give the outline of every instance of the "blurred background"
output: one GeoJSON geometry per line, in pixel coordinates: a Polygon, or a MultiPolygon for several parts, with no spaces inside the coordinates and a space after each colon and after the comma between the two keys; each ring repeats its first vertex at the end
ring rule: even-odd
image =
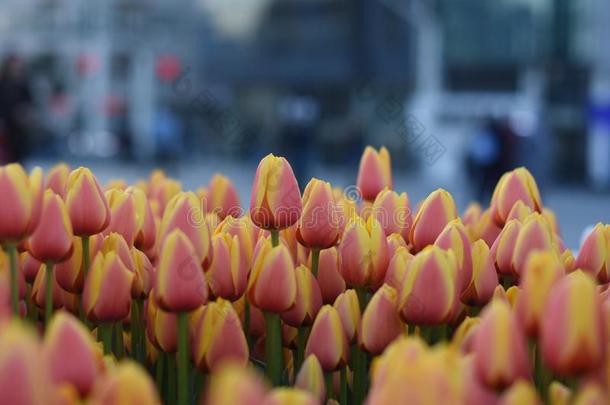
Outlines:
{"type": "Polygon", "coordinates": [[[271,151],[289,158],[303,187],[312,175],[345,187],[354,183],[361,153],[365,145],[388,146],[392,155],[396,189],[407,191],[413,204],[439,186],[450,190],[462,210],[472,199],[486,203],[500,172],[525,164],[537,178],[545,203],[557,212],[568,246],[577,247],[582,228],[597,221],[610,222],[610,63],[610,2],[603,0],[20,0],[0,1],[0,162],[15,160],[48,167],[58,160],[91,167],[104,183],[118,177],[131,181],[145,177],[153,167],[163,167],[190,189],[207,183],[213,172],[224,171],[236,184],[246,205],[257,160],[271,151]]]}

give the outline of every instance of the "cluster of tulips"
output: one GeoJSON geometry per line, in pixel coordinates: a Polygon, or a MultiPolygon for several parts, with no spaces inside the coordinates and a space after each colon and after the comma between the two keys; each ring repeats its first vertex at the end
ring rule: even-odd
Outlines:
{"type": "Polygon", "coordinates": [[[165,403],[222,405],[407,404],[610,404],[610,225],[597,224],[575,255],[563,245],[554,213],[543,206],[535,180],[525,168],[517,168],[501,177],[487,209],[472,203],[460,217],[451,194],[439,188],[412,209],[407,194],[393,191],[390,157],[386,149],[366,148],[360,162],[356,197],[315,178],[301,192],[288,161],[270,154],[259,163],[253,182],[249,212],[243,214],[236,189],[228,178],[216,174],[206,187],[193,192],[183,191],[180,183],[156,170],[148,180],[131,185],[117,180],[103,188],[89,169],[56,165],[45,175],[38,167],[28,175],[18,163],[0,167],[0,295],[0,404],[152,404],[165,403]]]}

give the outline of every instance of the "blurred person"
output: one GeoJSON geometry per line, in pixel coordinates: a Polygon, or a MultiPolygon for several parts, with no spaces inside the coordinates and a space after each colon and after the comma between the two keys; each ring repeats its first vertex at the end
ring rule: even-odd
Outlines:
{"type": "Polygon", "coordinates": [[[0,150],[0,158],[9,162],[16,161],[22,161],[27,154],[28,148],[28,134],[30,126],[31,110],[33,105],[30,87],[30,79],[24,62],[17,54],[11,54],[6,57],[0,67],[0,150]]]}
{"type": "Polygon", "coordinates": [[[514,146],[516,135],[508,120],[490,117],[485,120],[485,122],[475,135],[468,148],[466,159],[467,168],[474,190],[474,198],[481,202],[485,202],[490,198],[494,188],[501,175],[505,172],[513,168],[514,162],[514,146]]]}

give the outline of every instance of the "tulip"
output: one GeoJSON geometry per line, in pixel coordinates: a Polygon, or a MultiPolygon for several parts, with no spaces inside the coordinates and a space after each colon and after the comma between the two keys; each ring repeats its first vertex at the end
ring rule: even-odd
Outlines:
{"type": "Polygon", "coordinates": [[[66,198],[66,204],[75,235],[80,236],[89,236],[102,232],[108,225],[110,221],[110,208],[106,199],[98,182],[89,169],[82,167],[71,172],[68,179],[66,198]]]}
{"type": "Polygon", "coordinates": [[[388,189],[384,189],[378,194],[373,203],[372,209],[372,213],[381,225],[386,235],[399,234],[407,241],[412,221],[412,214],[407,193],[404,192],[400,194],[388,189]]]}
{"type": "Polygon", "coordinates": [[[482,306],[486,304],[492,297],[495,289],[498,284],[498,278],[493,260],[490,254],[490,250],[486,243],[481,238],[471,245],[472,257],[472,278],[469,286],[462,294],[461,298],[462,302],[468,305],[475,305],[482,306]]]}
{"type": "Polygon", "coordinates": [[[68,180],[70,173],[70,168],[67,164],[63,163],[59,163],[51,168],[47,174],[44,188],[47,190],[51,190],[60,195],[63,200],[66,196],[68,180]]]}
{"type": "Polygon", "coordinates": [[[296,377],[294,387],[308,391],[316,397],[322,403],[326,396],[326,392],[324,374],[319,361],[315,355],[309,355],[303,363],[296,377]]]}
{"type": "Polygon", "coordinates": [[[336,203],[330,184],[314,178],[308,184],[305,189],[303,196],[303,211],[298,223],[296,231],[296,238],[303,245],[312,249],[312,271],[315,277],[318,273],[319,251],[334,246],[338,241],[341,230],[336,203]]]}
{"type": "Polygon", "coordinates": [[[203,310],[196,326],[193,343],[193,359],[198,368],[203,371],[214,371],[227,361],[244,366],[247,364],[249,354],[247,342],[237,314],[229,302],[219,298],[217,301],[208,303],[203,310]]]}
{"type": "Polygon", "coordinates": [[[232,236],[227,233],[222,234],[217,234],[212,237],[213,259],[209,269],[206,274],[211,291],[214,296],[223,298],[232,301],[239,299],[244,293],[247,287],[248,267],[247,259],[242,253],[241,242],[238,236],[232,236]]]}
{"type": "Polygon", "coordinates": [[[576,375],[595,370],[600,367],[604,358],[606,344],[601,303],[596,292],[596,286],[593,278],[582,271],[578,270],[564,277],[552,288],[542,314],[540,329],[540,341],[543,357],[547,365],[555,372],[561,375],[576,375]]]}
{"type": "Polygon", "coordinates": [[[232,236],[238,236],[240,243],[241,255],[243,256],[248,268],[251,266],[255,246],[258,239],[258,233],[259,229],[255,226],[247,215],[237,218],[235,218],[229,215],[223,219],[216,229],[214,234],[222,234],[227,233],[232,236]]]}
{"type": "Polygon", "coordinates": [[[90,271],[86,278],[83,293],[83,309],[86,316],[89,320],[102,324],[100,332],[104,340],[105,354],[110,353],[110,332],[108,323],[121,321],[129,314],[131,298],[131,290],[134,277],[134,273],[128,270],[115,252],[104,253],[99,251],[92,262],[90,271]]]}
{"type": "Polygon", "coordinates": [[[416,215],[410,230],[409,239],[415,251],[419,251],[428,245],[433,244],[448,223],[458,217],[457,210],[455,203],[450,193],[442,189],[437,189],[428,196],[422,203],[416,215]]]}
{"type": "Polygon", "coordinates": [[[516,305],[516,313],[526,332],[530,336],[535,338],[538,334],[539,328],[543,315],[546,302],[553,287],[563,274],[564,270],[556,254],[550,251],[532,252],[529,256],[523,271],[520,284],[520,293],[516,305]]]}
{"type": "Polygon", "coordinates": [[[520,380],[511,386],[501,397],[498,404],[501,405],[540,405],[541,403],[540,399],[537,394],[535,389],[530,383],[523,380],[520,380]]]}
{"type": "Polygon", "coordinates": [[[524,201],[518,200],[513,206],[508,215],[505,222],[511,221],[509,220],[515,219],[520,222],[524,222],[526,218],[534,212],[531,208],[522,202],[524,201]]]}
{"type": "MultiPolygon", "coordinates": [[[[32,284],[34,281],[42,264],[42,263],[33,257],[28,251],[24,251],[19,254],[19,262],[21,271],[27,283],[32,284]]],[[[0,255],[4,254],[1,250],[0,255]]]]}
{"type": "Polygon", "coordinates": [[[277,231],[291,226],[297,222],[301,215],[302,207],[301,196],[297,182],[291,167],[286,159],[269,154],[258,165],[252,187],[250,203],[250,215],[252,220],[259,228],[277,231]]]}
{"type": "MultiPolygon", "coordinates": [[[[46,267],[47,275],[46,280],[47,284],[46,291],[51,291],[54,280],[53,269],[55,263],[65,261],[70,257],[73,247],[73,237],[72,226],[68,217],[67,211],[61,198],[51,190],[47,190],[44,194],[42,210],[39,225],[29,239],[29,251],[38,261],[46,263],[46,267]]],[[[48,301],[45,305],[46,321],[50,321],[53,305],[52,301],[48,301]]],[[[47,300],[53,300],[53,294],[45,294],[47,300]]]]}
{"type": "Polygon", "coordinates": [[[392,189],[392,177],[390,156],[388,151],[385,147],[381,147],[377,152],[373,147],[367,146],[364,151],[362,156],[360,162],[357,180],[357,185],[363,199],[372,202],[384,188],[392,189]]]}
{"type": "Polygon", "coordinates": [[[502,300],[495,299],[483,311],[473,346],[473,350],[475,357],[475,365],[478,377],[486,385],[495,389],[501,389],[509,386],[520,378],[528,379],[529,375],[529,369],[527,347],[524,335],[518,322],[507,303],[502,300]]]}
{"type": "Polygon", "coordinates": [[[196,256],[201,264],[207,269],[212,260],[211,231],[200,201],[193,192],[180,192],[173,197],[166,206],[161,224],[160,235],[160,246],[164,246],[164,241],[172,231],[179,229],[190,241],[196,252],[196,256]]]}
{"type": "Polygon", "coordinates": [[[175,313],[164,311],[157,306],[156,292],[153,288],[150,293],[150,298],[146,301],[145,314],[146,314],[147,334],[152,343],[166,353],[176,353],[178,342],[177,329],[177,316],[175,313]]]}
{"type": "Polygon", "coordinates": [[[508,215],[515,204],[520,201],[533,211],[541,212],[542,206],[540,195],[535,181],[532,175],[527,169],[520,167],[504,174],[498,182],[492,196],[491,205],[492,217],[500,226],[507,222],[508,215]]]}
{"type": "Polygon", "coordinates": [[[550,385],[548,391],[549,403],[553,405],[569,405],[571,402],[571,398],[572,394],[571,390],[561,383],[554,380],[550,385]]]}
{"type": "Polygon", "coordinates": [[[356,291],[350,289],[339,295],[333,304],[333,306],[339,314],[344,331],[349,342],[353,341],[356,337],[356,333],[359,327],[361,316],[361,309],[356,291]]]}
{"type": "Polygon", "coordinates": [[[373,296],[365,310],[360,324],[358,336],[359,340],[359,346],[368,352],[375,355],[380,354],[386,347],[391,342],[405,331],[405,327],[402,323],[398,314],[398,296],[396,290],[391,286],[384,284],[373,296]]]}
{"type": "Polygon", "coordinates": [[[408,252],[407,247],[399,247],[395,252],[390,261],[386,273],[384,283],[394,288],[400,294],[408,268],[414,256],[408,252]]]}
{"type": "MultiPolygon", "coordinates": [[[[80,237],[73,237],[72,242],[72,247],[73,245],[71,256],[65,261],[56,265],[54,271],[56,280],[61,288],[69,292],[80,294],[82,291],[84,283],[84,275],[82,269],[82,258],[83,256],[82,241],[80,237]]],[[[92,255],[92,247],[90,244],[90,250],[89,255],[92,255]]]]}
{"type": "Polygon", "coordinates": [[[66,383],[74,386],[83,397],[89,393],[93,386],[98,375],[98,366],[94,347],[95,343],[88,331],[78,320],[68,313],[59,311],[52,319],[45,335],[43,347],[43,357],[48,365],[50,374],[54,383],[59,385],[66,383]]]}
{"type": "Polygon", "coordinates": [[[145,299],[149,294],[152,287],[154,272],[154,268],[147,256],[142,251],[132,247],[130,251],[132,259],[135,278],[133,284],[131,294],[134,299],[145,299]]]}
{"type": "Polygon", "coordinates": [[[167,177],[162,170],[156,170],[151,173],[147,187],[147,195],[158,204],[158,214],[162,216],[168,203],[174,196],[180,192],[182,187],[181,183],[173,179],[167,177]]]}
{"type": "Polygon", "coordinates": [[[481,319],[477,317],[466,317],[459,326],[456,330],[453,335],[451,344],[455,347],[459,349],[463,353],[471,353],[473,344],[476,333],[480,324],[481,319]]]}
{"type": "Polygon", "coordinates": [[[237,365],[226,364],[216,373],[210,376],[210,383],[205,396],[204,405],[259,405],[263,402],[267,389],[263,380],[252,369],[237,365]],[[239,387],[239,389],[234,388],[239,387]]]}
{"type": "Polygon", "coordinates": [[[261,405],[319,405],[315,397],[307,391],[295,388],[278,388],[273,390],[267,395],[261,405]]]}
{"type": "Polygon", "coordinates": [[[42,172],[41,168],[35,168],[29,176],[18,163],[0,167],[0,189],[2,196],[0,200],[0,241],[9,259],[11,294],[11,301],[13,314],[17,315],[19,302],[18,291],[17,258],[17,245],[35,230],[39,222],[42,206],[42,172]]]}
{"type": "Polygon", "coordinates": [[[574,263],[575,268],[578,268],[588,272],[594,277],[598,277],[604,268],[606,263],[608,260],[608,243],[606,235],[606,228],[603,224],[598,223],[584,240],[574,263]]]}
{"type": "Polygon", "coordinates": [[[457,278],[458,288],[461,293],[465,291],[472,281],[473,275],[473,261],[470,243],[465,227],[461,223],[459,218],[448,223],[439,235],[434,243],[436,245],[447,250],[451,249],[455,253],[458,266],[457,278]]]}
{"type": "Polygon", "coordinates": [[[145,369],[136,363],[131,361],[127,361],[120,364],[104,378],[100,382],[93,392],[91,402],[95,405],[118,405],[136,403],[140,405],[161,405],[155,386],[145,369]]]}
{"type": "Polygon", "coordinates": [[[40,366],[41,351],[39,343],[33,333],[16,320],[7,325],[3,325],[0,335],[0,403],[5,404],[43,405],[49,403],[53,398],[52,386],[45,369],[40,366]]]}
{"type": "Polygon", "coordinates": [[[320,362],[323,370],[327,372],[338,370],[347,363],[349,352],[349,346],[345,332],[343,329],[341,318],[337,310],[333,307],[329,305],[325,305],[320,309],[312,327],[305,350],[305,356],[307,357],[312,354],[316,356],[320,362]]]}
{"type": "Polygon", "coordinates": [[[490,253],[495,264],[497,270],[500,275],[509,276],[515,275],[513,264],[513,257],[515,250],[515,245],[523,224],[515,219],[506,223],[504,227],[491,246],[490,253]]]}
{"type": "Polygon", "coordinates": [[[580,389],[576,395],[572,404],[577,405],[597,405],[606,404],[610,402],[610,398],[606,391],[596,383],[587,383],[584,387],[580,389]]]}
{"type": "Polygon", "coordinates": [[[529,253],[535,250],[553,250],[552,237],[548,225],[541,214],[535,213],[527,217],[522,226],[515,242],[514,252],[512,260],[514,269],[518,276],[521,274],[529,253]]]}
{"type": "Polygon", "coordinates": [[[493,219],[489,208],[482,213],[480,218],[476,226],[476,235],[477,235],[486,242],[488,246],[492,246],[503,228],[497,225],[493,219]]]}
{"type": "Polygon", "coordinates": [[[400,234],[394,233],[386,237],[387,244],[388,248],[388,257],[392,258],[398,248],[402,247],[408,250],[408,246],[406,241],[400,234]]]}
{"type": "Polygon", "coordinates": [[[387,243],[383,230],[376,219],[371,216],[366,222],[359,217],[351,220],[346,227],[339,249],[341,260],[341,274],[348,285],[359,288],[364,287],[369,287],[376,288],[382,284],[389,261],[387,250],[387,243]]]}
{"type": "Polygon", "coordinates": [[[240,200],[236,189],[232,182],[226,177],[221,174],[215,174],[210,181],[208,185],[207,201],[208,209],[217,214],[222,220],[227,216],[239,217],[241,213],[240,200]]]}
{"type": "Polygon", "coordinates": [[[124,190],[114,188],[106,191],[105,196],[109,205],[111,213],[109,225],[105,230],[105,233],[115,232],[121,235],[125,240],[129,246],[133,246],[136,236],[140,229],[143,223],[143,216],[137,214],[135,198],[132,193],[129,193],[124,190]]]}
{"type": "Polygon", "coordinates": [[[436,246],[431,246],[424,249],[413,258],[403,284],[399,305],[401,317],[407,324],[424,325],[436,325],[444,323],[451,319],[457,308],[458,302],[458,292],[456,282],[456,262],[452,251],[445,251],[436,246]]]}
{"type": "Polygon", "coordinates": [[[479,203],[472,202],[474,203],[470,203],[460,218],[465,227],[470,240],[473,242],[477,240],[480,236],[478,231],[478,225],[483,213],[482,208],[479,203]]]}
{"type": "Polygon", "coordinates": [[[281,381],[282,366],[281,347],[281,324],[279,313],[284,312],[294,305],[297,292],[296,280],[293,262],[287,248],[283,245],[272,247],[270,240],[266,239],[261,242],[256,253],[247,291],[247,298],[251,303],[265,312],[267,331],[265,351],[268,363],[267,372],[274,385],[279,385],[281,381]]]}
{"type": "MultiPolygon", "coordinates": [[[[338,295],[345,291],[346,285],[344,280],[340,273],[340,265],[338,249],[335,247],[327,249],[320,252],[319,261],[319,266],[317,279],[324,304],[333,303],[338,295]]],[[[311,256],[309,263],[311,266],[311,256]]]]}

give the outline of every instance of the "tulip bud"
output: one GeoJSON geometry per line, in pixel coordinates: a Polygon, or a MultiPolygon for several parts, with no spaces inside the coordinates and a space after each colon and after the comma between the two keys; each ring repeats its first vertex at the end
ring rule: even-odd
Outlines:
{"type": "Polygon", "coordinates": [[[125,240],[122,235],[115,233],[111,233],[104,237],[101,242],[101,246],[99,245],[93,250],[96,254],[99,250],[100,251],[105,254],[111,252],[115,252],[118,256],[127,269],[133,272],[135,266],[131,252],[130,248],[125,240]]]}
{"type": "Polygon", "coordinates": [[[64,204],[60,197],[51,190],[47,190],[44,194],[42,210],[39,225],[29,239],[29,250],[32,255],[41,262],[50,262],[55,263],[64,261],[70,257],[72,250],[73,233],[71,224],[64,204]]]}
{"type": "Polygon", "coordinates": [[[381,147],[378,152],[372,146],[367,146],[364,151],[362,156],[360,162],[357,180],[357,186],[361,193],[363,199],[369,201],[374,201],[379,192],[385,188],[392,189],[392,177],[390,155],[386,147],[381,147]]]}
{"type": "Polygon", "coordinates": [[[210,302],[205,306],[197,323],[193,343],[193,359],[198,368],[203,371],[214,371],[227,361],[244,366],[247,364],[249,354],[248,345],[237,314],[229,302],[219,298],[216,302],[210,302]]]}
{"type": "Polygon", "coordinates": [[[516,305],[516,312],[526,332],[529,336],[534,337],[538,335],[539,326],[542,319],[546,301],[555,283],[560,279],[564,272],[563,268],[556,255],[548,250],[543,252],[534,252],[530,254],[523,270],[520,285],[521,290],[516,305]]]}
{"type": "Polygon", "coordinates": [[[295,269],[296,289],[295,303],[293,307],[281,314],[281,319],[287,324],[294,327],[309,325],[313,322],[322,304],[322,297],[318,283],[307,266],[300,265],[295,269]]]}
{"type": "Polygon", "coordinates": [[[89,320],[96,322],[114,322],[122,320],[129,314],[131,299],[131,290],[134,277],[134,273],[128,270],[115,252],[111,252],[107,253],[99,252],[95,257],[90,267],[90,270],[85,281],[83,293],[83,307],[85,314],[89,320]]]}
{"type": "Polygon", "coordinates": [[[555,372],[561,375],[575,375],[595,370],[600,367],[605,356],[605,348],[606,344],[601,303],[592,277],[582,271],[578,270],[562,278],[551,290],[541,318],[540,333],[540,341],[543,357],[547,365],[555,372]]]}
{"type": "Polygon", "coordinates": [[[489,208],[482,213],[480,218],[476,226],[476,233],[479,237],[485,241],[487,245],[491,247],[495,243],[496,239],[501,232],[503,228],[497,225],[493,219],[489,208]]]}
{"type": "Polygon", "coordinates": [[[386,346],[405,331],[405,327],[402,323],[398,314],[398,298],[396,290],[388,285],[384,284],[372,297],[363,314],[359,329],[358,338],[360,347],[370,353],[376,355],[382,353],[386,346]]]}
{"type": "Polygon", "coordinates": [[[305,357],[314,354],[318,359],[325,372],[338,370],[347,363],[349,354],[349,346],[345,332],[343,329],[341,318],[337,310],[333,307],[329,305],[325,305],[320,309],[312,327],[305,350],[305,357]]]}
{"type": "Polygon", "coordinates": [[[154,273],[154,268],[147,256],[142,252],[135,248],[131,248],[131,254],[134,265],[134,273],[135,277],[133,282],[131,294],[134,299],[144,299],[149,296],[155,274],[154,273]]]}
{"type": "Polygon", "coordinates": [[[166,353],[175,353],[177,349],[177,316],[175,313],[164,311],[157,306],[156,290],[151,290],[149,298],[146,302],[146,306],[145,310],[146,316],[147,336],[152,343],[166,353]]]}
{"type": "Polygon", "coordinates": [[[479,230],[477,226],[480,221],[483,212],[480,204],[474,202],[470,203],[462,215],[461,220],[465,227],[470,240],[473,242],[480,238],[479,230]]]}
{"type": "Polygon", "coordinates": [[[308,391],[316,397],[322,404],[326,396],[326,391],[324,373],[320,364],[316,356],[310,355],[304,361],[296,377],[294,387],[308,391]]]}
{"type": "Polygon", "coordinates": [[[458,292],[456,284],[456,261],[452,251],[445,251],[436,246],[431,246],[424,249],[413,258],[403,284],[399,306],[402,319],[408,324],[423,325],[435,325],[447,322],[454,314],[458,305],[458,292]]]}
{"type": "Polygon", "coordinates": [[[220,297],[232,301],[239,299],[244,293],[247,287],[248,267],[245,256],[241,254],[241,242],[237,236],[232,236],[227,233],[223,234],[217,234],[212,237],[213,259],[209,269],[206,274],[211,291],[214,296],[220,297]]]}
{"type": "Polygon", "coordinates": [[[372,207],[372,213],[381,225],[386,235],[399,234],[407,241],[412,222],[412,214],[407,194],[404,192],[400,194],[388,189],[383,189],[377,196],[372,207]]]}
{"type": "MultiPolygon", "coordinates": [[[[324,304],[333,303],[338,295],[345,291],[346,285],[344,280],[339,271],[340,270],[339,255],[336,247],[331,248],[320,251],[318,273],[317,279],[324,304]]],[[[311,255],[308,261],[311,268],[311,255]]]]}
{"type": "Polygon", "coordinates": [[[18,243],[31,234],[37,226],[40,218],[43,192],[42,187],[43,176],[41,168],[35,168],[29,176],[19,164],[11,164],[4,166],[0,166],[0,200],[0,243],[18,243]]]}
{"type": "Polygon", "coordinates": [[[449,222],[458,217],[456,205],[450,193],[442,189],[437,189],[428,196],[422,203],[413,222],[409,235],[409,239],[415,251],[420,251],[426,246],[434,243],[445,227],[449,222]]]}
{"type": "MultiPolygon", "coordinates": [[[[36,305],[40,308],[45,308],[46,300],[46,293],[45,289],[47,277],[47,273],[45,270],[45,265],[41,265],[41,267],[38,272],[36,278],[32,287],[32,297],[36,305]]],[[[61,289],[53,276],[52,287],[52,295],[53,299],[52,301],[52,305],[54,309],[60,308],[62,304],[62,300],[61,289]]]]}
{"type": "Polygon", "coordinates": [[[48,365],[50,374],[54,383],[58,385],[66,383],[74,386],[83,397],[87,395],[93,386],[98,374],[98,366],[94,347],[95,343],[88,331],[74,316],[62,311],[54,315],[46,332],[43,347],[43,356],[48,365]]]}
{"type": "Polygon", "coordinates": [[[514,205],[519,201],[532,210],[541,212],[542,206],[540,195],[535,180],[529,171],[523,167],[520,167],[504,174],[499,180],[493,193],[491,203],[492,215],[494,219],[499,225],[503,225],[507,220],[509,214],[514,205]]]}
{"type": "Polygon", "coordinates": [[[306,187],[303,196],[303,211],[298,223],[296,233],[296,237],[299,242],[305,246],[314,249],[326,249],[335,245],[339,239],[341,230],[338,215],[338,210],[330,183],[313,178],[306,187]]]}
{"type": "Polygon", "coordinates": [[[388,257],[392,258],[398,248],[402,247],[408,250],[408,246],[406,240],[409,240],[403,238],[400,234],[394,233],[386,237],[387,244],[388,248],[388,257]]]}
{"type": "Polygon", "coordinates": [[[80,236],[84,236],[93,235],[102,232],[108,225],[110,221],[110,209],[107,201],[97,180],[88,168],[80,167],[70,173],[68,180],[66,199],[66,204],[75,235],[80,236]]]}
{"type": "Polygon", "coordinates": [[[498,404],[501,405],[540,405],[541,402],[535,389],[530,383],[523,380],[520,380],[511,386],[501,397],[498,404]]]}
{"type": "Polygon", "coordinates": [[[68,178],[70,173],[70,169],[68,165],[64,163],[59,163],[51,168],[47,174],[45,185],[45,190],[51,190],[60,195],[63,200],[66,195],[67,190],[68,178]]]}
{"type": "Polygon", "coordinates": [[[511,221],[509,220],[515,219],[520,222],[524,222],[526,218],[534,212],[531,208],[526,205],[519,199],[513,206],[508,215],[505,222],[511,221]]]}
{"type": "Polygon", "coordinates": [[[386,273],[384,282],[398,291],[399,297],[410,264],[414,256],[408,252],[407,247],[399,247],[396,251],[389,263],[388,269],[386,273]]]}
{"type": "Polygon", "coordinates": [[[489,247],[483,240],[479,239],[471,245],[472,253],[473,272],[471,282],[467,289],[463,292],[461,298],[462,302],[468,305],[475,305],[482,306],[486,304],[492,297],[495,289],[498,284],[498,278],[489,247]]]}
{"type": "Polygon", "coordinates": [[[524,335],[519,324],[506,301],[495,299],[484,310],[476,333],[473,350],[475,357],[475,365],[478,377],[481,381],[491,388],[498,389],[507,387],[519,379],[529,377],[529,369],[527,347],[524,335]]]}
{"type": "Polygon", "coordinates": [[[245,261],[248,269],[251,267],[255,245],[258,238],[258,228],[256,228],[248,216],[244,216],[237,218],[227,215],[222,221],[215,230],[215,234],[224,234],[226,233],[232,236],[237,236],[239,240],[241,253],[240,254],[245,261]]]}
{"type": "Polygon", "coordinates": [[[132,361],[127,361],[121,363],[105,377],[100,382],[93,391],[91,402],[95,405],[119,405],[126,404],[153,405],[161,405],[154,383],[146,371],[138,364],[132,361]]]}
{"type": "Polygon", "coordinates": [[[266,394],[267,388],[262,378],[251,369],[238,365],[227,365],[222,366],[219,371],[211,375],[209,387],[206,391],[204,405],[261,405],[266,394]],[[239,389],[234,388],[239,387],[239,389]]]}
{"type": "Polygon", "coordinates": [[[150,203],[144,191],[136,187],[128,187],[125,191],[127,194],[132,196],[135,204],[135,212],[137,228],[133,244],[140,250],[145,251],[153,248],[156,242],[157,230],[157,222],[150,203]]]}
{"type": "Polygon", "coordinates": [[[516,239],[512,261],[515,272],[519,275],[521,274],[529,253],[535,250],[553,250],[552,237],[548,225],[541,214],[535,213],[527,217],[522,226],[516,239]]]}
{"type": "MultiPolygon", "coordinates": [[[[27,283],[33,283],[37,275],[42,263],[34,258],[27,250],[19,254],[19,262],[21,271],[27,283]]],[[[3,257],[4,253],[0,249],[0,257],[3,257]]]]}
{"type": "Polygon", "coordinates": [[[502,275],[515,275],[512,258],[515,251],[515,245],[521,229],[522,227],[521,223],[516,220],[512,220],[507,222],[491,247],[490,252],[498,273],[502,275]]]}
{"type": "Polygon", "coordinates": [[[334,302],[333,306],[337,311],[340,317],[343,329],[349,342],[354,340],[360,323],[361,315],[361,310],[356,290],[350,289],[339,295],[334,302]]]}
{"type": "MultiPolygon", "coordinates": [[[[208,295],[208,288],[204,273],[194,247],[185,234],[179,229],[174,229],[164,240],[156,276],[157,301],[160,308],[166,311],[175,312],[185,312],[193,310],[206,303],[208,295]]],[[[171,201],[166,210],[171,210],[171,201]]]]}
{"type": "Polygon", "coordinates": [[[351,220],[346,227],[339,249],[341,258],[341,274],[346,282],[349,286],[358,287],[370,286],[374,288],[378,287],[383,282],[389,261],[387,253],[387,242],[383,230],[376,219],[371,216],[366,222],[359,217],[351,220]]]}
{"type": "Polygon", "coordinates": [[[449,222],[437,238],[434,244],[446,250],[452,249],[456,257],[458,266],[457,269],[457,282],[460,293],[464,292],[471,282],[473,277],[473,261],[470,243],[466,230],[458,218],[449,222]]]}
{"type": "Polygon", "coordinates": [[[48,404],[53,397],[53,388],[44,367],[40,367],[41,349],[34,333],[27,329],[21,323],[15,321],[3,326],[0,335],[0,404],[14,404],[41,405],[48,404]]]}
{"type": "Polygon", "coordinates": [[[606,236],[605,226],[599,222],[585,239],[582,244],[575,262],[574,266],[587,272],[594,277],[598,277],[608,260],[608,244],[606,236]]]}
{"type": "Polygon", "coordinates": [[[252,186],[250,209],[250,215],[252,220],[259,228],[279,230],[289,227],[296,223],[301,215],[302,207],[301,196],[297,181],[290,165],[286,159],[269,154],[259,163],[252,186]]]}
{"type": "Polygon", "coordinates": [[[212,259],[211,232],[208,221],[206,220],[205,213],[200,201],[193,192],[180,192],[173,197],[166,206],[161,224],[160,235],[161,246],[164,246],[164,241],[172,231],[178,229],[188,238],[195,250],[196,256],[201,264],[207,269],[212,259]]]}
{"type": "Polygon", "coordinates": [[[296,280],[293,262],[287,248],[283,244],[272,248],[270,240],[266,239],[261,244],[259,249],[255,255],[253,267],[250,276],[247,291],[248,300],[254,305],[262,310],[276,313],[280,313],[286,311],[294,305],[296,297],[296,280]]]}
{"type": "Polygon", "coordinates": [[[239,197],[236,189],[231,180],[221,174],[215,174],[210,181],[208,185],[207,201],[208,209],[217,214],[222,220],[227,216],[239,217],[241,214],[241,209],[239,197]]]}
{"type": "MultiPolygon", "coordinates": [[[[73,237],[72,242],[73,247],[71,256],[65,261],[56,265],[55,264],[54,272],[56,280],[61,288],[67,291],[80,294],[82,291],[84,283],[82,268],[82,254],[83,256],[82,242],[80,237],[73,237]]],[[[95,244],[90,244],[90,257],[94,257],[95,244]]]]}
{"type": "Polygon", "coordinates": [[[466,317],[460,324],[453,334],[451,345],[459,349],[463,353],[470,353],[472,350],[472,348],[478,327],[480,323],[481,319],[477,317],[466,317]]]}

